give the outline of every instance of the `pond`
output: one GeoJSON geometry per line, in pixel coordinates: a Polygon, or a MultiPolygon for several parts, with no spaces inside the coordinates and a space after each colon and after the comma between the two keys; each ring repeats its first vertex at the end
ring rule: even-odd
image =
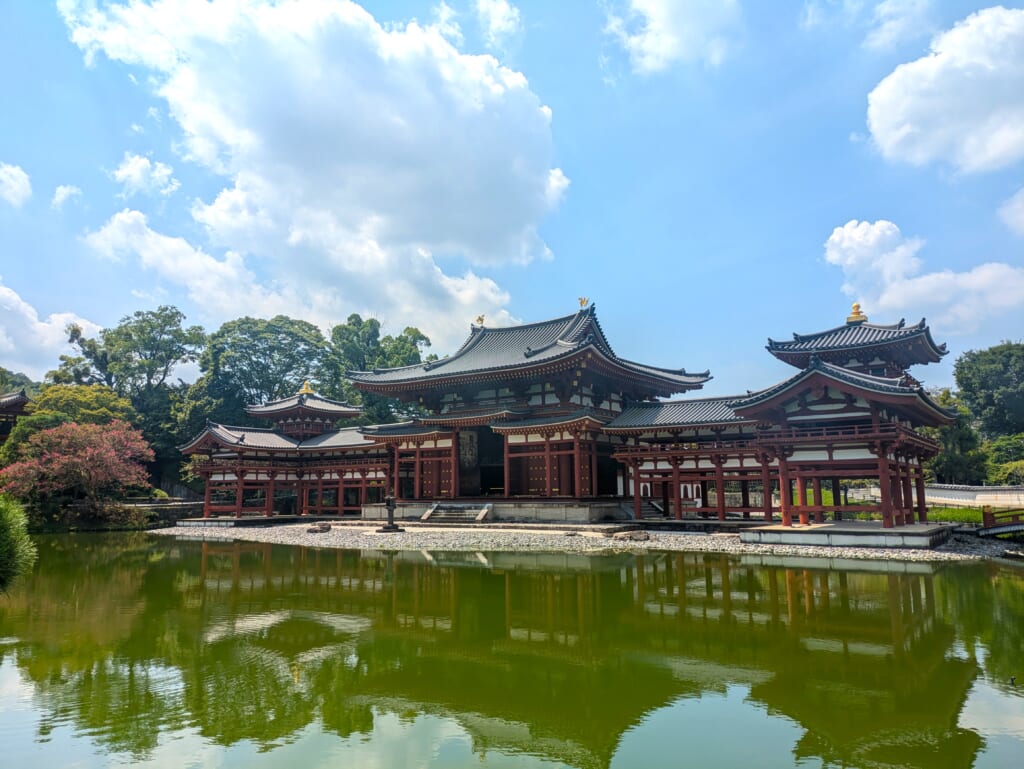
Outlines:
{"type": "Polygon", "coordinates": [[[0,741],[4,767],[53,767],[505,767],[642,768],[655,767],[1017,767],[1024,752],[1024,571],[992,563],[958,564],[835,561],[676,553],[613,555],[343,551],[110,534],[40,537],[37,567],[0,600],[0,741]]]}

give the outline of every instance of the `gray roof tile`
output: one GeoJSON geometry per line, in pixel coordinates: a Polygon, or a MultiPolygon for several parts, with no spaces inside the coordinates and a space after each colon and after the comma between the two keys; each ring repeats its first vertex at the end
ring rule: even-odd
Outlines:
{"type": "Polygon", "coordinates": [[[603,335],[592,305],[572,315],[541,322],[501,328],[473,326],[469,338],[453,355],[442,359],[400,368],[347,372],[347,376],[355,382],[370,385],[409,384],[462,376],[495,373],[567,358],[587,348],[594,348],[614,363],[637,374],[661,380],[675,392],[700,386],[710,378],[708,372],[691,374],[684,369],[671,369],[642,365],[617,357],[603,335]]]}
{"type": "Polygon", "coordinates": [[[842,326],[807,335],[794,334],[792,340],[780,341],[769,339],[767,349],[774,355],[786,359],[794,355],[834,351],[849,351],[880,346],[896,342],[907,342],[918,337],[925,344],[919,362],[936,362],[947,353],[945,344],[936,345],[923,318],[918,324],[907,326],[903,320],[895,324],[887,325],[865,322],[850,322],[842,326]]]}
{"type": "Polygon", "coordinates": [[[729,404],[739,396],[726,396],[722,397],[631,404],[604,428],[610,431],[681,426],[695,426],[705,424],[717,424],[738,423],[748,421],[734,413],[729,404]]]}

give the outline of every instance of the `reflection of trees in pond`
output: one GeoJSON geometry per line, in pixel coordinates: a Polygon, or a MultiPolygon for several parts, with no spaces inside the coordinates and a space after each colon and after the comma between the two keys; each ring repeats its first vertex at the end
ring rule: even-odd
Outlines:
{"type": "Polygon", "coordinates": [[[769,568],[724,555],[653,553],[638,557],[563,557],[555,570],[539,557],[498,554],[450,558],[451,565],[433,565],[417,553],[380,554],[236,544],[86,538],[41,548],[40,573],[0,611],[0,634],[19,638],[13,651],[48,714],[44,727],[70,722],[112,749],[143,757],[164,733],[187,725],[222,746],[249,739],[265,750],[295,737],[314,721],[343,738],[372,732],[375,712],[431,713],[459,721],[478,747],[541,755],[579,767],[607,767],[623,734],[659,706],[739,684],[750,688],[750,699],[801,724],[805,731],[795,755],[854,765],[892,765],[901,759],[899,735],[910,745],[929,740],[968,765],[980,743],[975,734],[953,728],[976,669],[971,662],[953,658],[954,632],[986,644],[992,666],[1020,658],[1020,627],[1003,634],[992,622],[1021,611],[1021,582],[983,568],[892,575],[798,567],[769,568]]]}
{"type": "Polygon", "coordinates": [[[972,659],[978,659],[990,681],[1005,688],[1011,675],[1023,679],[1021,665],[1024,655],[1024,584],[1020,569],[992,563],[981,563],[958,569],[954,578],[942,582],[938,593],[942,617],[956,628],[959,639],[972,659]],[[978,654],[977,644],[984,646],[984,654],[978,654]]]}
{"type": "Polygon", "coordinates": [[[180,729],[187,723],[176,672],[156,666],[106,658],[70,673],[46,677],[35,682],[39,703],[47,713],[39,725],[39,736],[47,736],[61,723],[72,722],[78,731],[86,732],[101,745],[114,752],[126,752],[137,760],[143,759],[156,747],[161,733],[180,729]]]}

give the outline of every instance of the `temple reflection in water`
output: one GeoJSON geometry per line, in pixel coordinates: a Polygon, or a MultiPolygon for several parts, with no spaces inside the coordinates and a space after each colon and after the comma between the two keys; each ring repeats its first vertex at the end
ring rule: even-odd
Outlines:
{"type": "MultiPolygon", "coordinates": [[[[981,668],[968,643],[957,640],[958,613],[980,596],[957,597],[934,565],[774,559],[702,554],[595,555],[328,551],[243,543],[156,542],[135,557],[75,579],[77,593],[121,591],[118,602],[134,607],[132,617],[97,623],[95,640],[81,637],[74,655],[62,654],[61,627],[74,617],[42,619],[31,601],[67,590],[58,576],[41,571],[0,617],[0,633],[15,637],[18,663],[56,715],[108,735],[110,748],[145,755],[150,734],[193,723],[205,738],[226,746],[246,739],[269,748],[291,738],[312,722],[342,737],[369,732],[380,713],[452,718],[472,737],[474,750],[528,754],[582,768],[609,767],[624,735],[661,707],[742,686],[750,703],[799,726],[793,758],[815,758],[834,765],[884,767],[971,767],[983,743],[977,733],[957,726],[965,699],[981,668]],[[107,725],[95,702],[101,691],[112,720],[119,708],[139,708],[130,727],[107,725]],[[181,683],[160,683],[175,674],[181,683]]],[[[981,575],[964,583],[991,590],[991,581],[981,575]]]]}

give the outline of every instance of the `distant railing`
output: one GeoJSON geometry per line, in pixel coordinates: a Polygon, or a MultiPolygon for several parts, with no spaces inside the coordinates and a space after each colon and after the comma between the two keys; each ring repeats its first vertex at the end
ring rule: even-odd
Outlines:
{"type": "Polygon", "coordinates": [[[1010,524],[1020,523],[1024,523],[1024,509],[1010,510],[1002,510],[998,512],[994,512],[991,506],[985,506],[982,511],[983,527],[988,528],[1010,524]]]}

